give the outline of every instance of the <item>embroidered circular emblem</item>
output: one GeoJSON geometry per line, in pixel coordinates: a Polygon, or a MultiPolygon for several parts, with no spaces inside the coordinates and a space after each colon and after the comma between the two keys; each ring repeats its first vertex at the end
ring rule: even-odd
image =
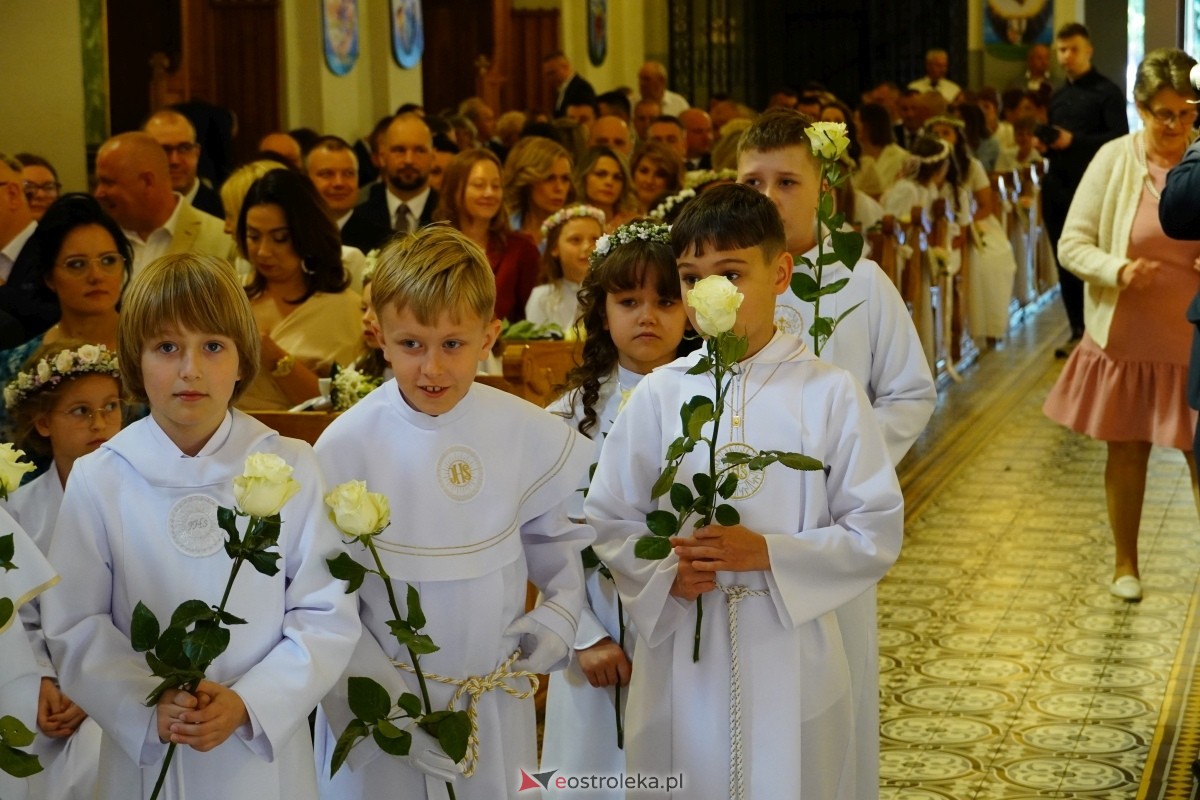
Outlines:
{"type": "MultiPolygon", "coordinates": [[[[729,500],[741,500],[751,497],[761,489],[765,478],[765,470],[751,470],[745,465],[736,465],[732,470],[737,477],[739,485],[729,500]]],[[[747,444],[740,442],[733,442],[719,448],[716,455],[718,464],[722,463],[723,456],[727,453],[743,453],[752,456],[758,456],[758,451],[747,444]]]]}
{"type": "Polygon", "coordinates": [[[804,324],[803,319],[799,311],[789,306],[783,305],[777,305],[775,312],[775,326],[781,331],[787,334],[798,337],[802,336],[804,332],[804,324]]]}
{"type": "Polygon", "coordinates": [[[225,538],[218,524],[217,513],[218,505],[216,501],[205,495],[194,494],[180,499],[169,512],[168,525],[171,540],[178,550],[189,557],[202,558],[215,554],[223,548],[225,538]]]}
{"type": "Polygon", "coordinates": [[[457,502],[465,502],[474,498],[482,490],[484,479],[482,463],[478,455],[471,449],[462,445],[456,445],[446,450],[440,458],[437,465],[437,479],[444,493],[451,499],[457,502]]]}

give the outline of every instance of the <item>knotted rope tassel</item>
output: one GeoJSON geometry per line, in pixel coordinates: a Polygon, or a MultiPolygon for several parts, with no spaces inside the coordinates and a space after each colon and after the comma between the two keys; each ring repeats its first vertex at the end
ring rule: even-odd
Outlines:
{"type": "MultiPolygon", "coordinates": [[[[464,679],[451,678],[424,671],[424,676],[429,680],[457,687],[446,709],[454,711],[463,695],[469,695],[467,710],[470,727],[467,753],[462,763],[463,776],[470,778],[474,773],[479,754],[479,741],[477,719],[477,705],[480,698],[488,692],[499,689],[520,700],[527,699],[536,693],[541,683],[536,674],[525,670],[511,671],[512,664],[521,656],[521,650],[516,650],[491,672],[483,676],[470,676],[464,679]],[[527,679],[530,687],[524,691],[519,690],[507,682],[516,679],[527,679]]],[[[392,660],[393,666],[411,673],[416,673],[410,665],[392,660]]]]}

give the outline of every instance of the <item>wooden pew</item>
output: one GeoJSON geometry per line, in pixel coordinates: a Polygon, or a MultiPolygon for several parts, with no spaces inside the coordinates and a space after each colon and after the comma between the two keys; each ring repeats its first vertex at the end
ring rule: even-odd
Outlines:
{"type": "Polygon", "coordinates": [[[896,221],[894,216],[889,214],[882,218],[879,229],[868,231],[866,237],[871,249],[871,258],[878,263],[880,267],[894,285],[899,286],[900,275],[904,266],[898,263],[900,248],[905,244],[905,234],[901,226],[896,221]]]}
{"type": "Polygon", "coordinates": [[[476,377],[477,381],[509,392],[542,407],[547,405],[556,398],[570,369],[582,362],[582,342],[533,340],[529,341],[502,341],[501,359],[503,371],[501,375],[481,375],[476,377]]]}
{"type": "Polygon", "coordinates": [[[937,328],[934,322],[935,309],[930,289],[929,247],[932,230],[929,216],[921,206],[914,206],[911,210],[908,223],[904,228],[905,241],[909,249],[909,256],[903,263],[898,277],[900,293],[909,309],[928,362],[932,371],[936,365],[937,345],[937,328]]]}
{"type": "Polygon", "coordinates": [[[1039,296],[1054,289],[1058,284],[1058,273],[1054,254],[1049,244],[1043,216],[1041,196],[1042,186],[1048,163],[1044,160],[1034,164],[1030,169],[1029,193],[1030,199],[1030,239],[1033,255],[1037,291],[1039,296]]]}
{"type": "Polygon", "coordinates": [[[947,272],[938,276],[933,292],[938,307],[935,319],[938,344],[935,375],[946,375],[957,382],[961,380],[959,369],[978,354],[967,324],[967,303],[970,274],[970,261],[969,230],[961,229],[956,237],[951,235],[954,211],[944,199],[938,199],[931,208],[932,226],[931,245],[950,251],[952,262],[957,255],[959,266],[957,274],[951,275],[947,272]]]}

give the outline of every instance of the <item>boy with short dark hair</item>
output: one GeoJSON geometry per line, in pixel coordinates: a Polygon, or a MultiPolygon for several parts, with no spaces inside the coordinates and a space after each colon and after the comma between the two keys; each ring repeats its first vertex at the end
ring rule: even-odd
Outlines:
{"type": "MultiPolygon", "coordinates": [[[[834,610],[871,588],[895,561],[901,542],[904,501],[867,398],[849,374],[814,357],[799,339],[775,328],[775,299],[788,288],[792,270],[783,223],[771,201],[745,186],[713,187],[691,202],[671,229],[683,293],[705,277],[723,274],[743,296],[733,330],[748,342],[720,429],[703,431],[722,450],[800,452],[820,460],[825,469],[802,473],[778,466],[743,475],[730,500],[742,520],[734,526],[709,525],[672,540],[674,552],[661,562],[637,558],[634,545],[647,534],[646,514],[669,507],[667,498],[651,499],[651,489],[664,467],[666,447],[681,434],[680,406],[694,395],[713,395],[711,376],[688,373],[703,353],[679,359],[646,377],[610,431],[586,501],[586,514],[599,534],[595,550],[610,568],[639,632],[626,728],[627,773],[683,775],[686,788],[750,798],[855,798],[858,749],[849,671],[834,610]],[[692,663],[698,596],[705,595],[700,660],[692,663]]],[[[708,470],[707,448],[699,448],[682,460],[680,476],[708,470]]]]}
{"type": "MultiPolygon", "coordinates": [[[[595,445],[557,418],[514,396],[474,382],[478,362],[488,354],[500,330],[494,317],[495,282],[484,252],[461,233],[447,226],[432,226],[387,244],[372,280],[372,302],[378,319],[377,338],[396,376],[338,418],[319,439],[315,450],[330,485],[365,479],[369,490],[386,494],[396,522],[374,539],[400,599],[407,584],[419,588],[427,623],[424,630],[441,649],[420,659],[424,672],[483,687],[474,710],[479,742],[478,760],[460,765],[474,772],[455,779],[459,799],[508,797],[522,768],[533,772],[537,765],[534,706],[527,677],[566,665],[585,594],[581,552],[594,538],[591,528],[568,521],[565,507],[586,475],[595,445]],[[543,591],[538,607],[525,614],[527,580],[543,591]]],[[[318,752],[323,798],[441,797],[447,760],[427,736],[416,735],[408,759],[385,757],[371,739],[359,745],[336,776],[329,778],[329,762],[336,739],[354,715],[346,704],[346,680],[352,676],[369,676],[388,689],[393,701],[404,691],[418,694],[415,678],[399,665],[409,658],[388,627],[391,612],[384,582],[371,579],[358,591],[364,633],[349,667],[322,707],[334,731],[320,721],[318,752]]],[[[429,680],[428,689],[435,710],[448,707],[457,685],[429,680]]],[[[370,569],[376,567],[361,547],[351,553],[370,569]]],[[[456,707],[477,702],[465,695],[456,707]]]]}

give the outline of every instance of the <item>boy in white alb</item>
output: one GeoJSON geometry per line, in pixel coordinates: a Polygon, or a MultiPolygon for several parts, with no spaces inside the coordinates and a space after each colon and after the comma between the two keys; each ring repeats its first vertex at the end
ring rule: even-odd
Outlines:
{"type": "MultiPolygon", "coordinates": [[[[374,540],[402,600],[406,584],[418,588],[427,620],[424,630],[441,649],[421,658],[422,670],[457,680],[493,675],[498,685],[482,693],[477,702],[478,761],[460,765],[474,774],[454,777],[457,798],[486,800],[517,794],[521,769],[535,771],[537,763],[533,701],[526,678],[493,674],[519,649],[519,659],[503,672],[542,673],[565,666],[585,596],[580,552],[594,539],[591,528],[568,521],[565,507],[590,467],[593,444],[546,412],[509,394],[473,382],[477,364],[489,352],[500,326],[492,317],[496,291],[489,264],[479,248],[454,229],[436,225],[388,246],[380,257],[372,286],[381,344],[397,377],[358,403],[325,430],[316,448],[324,473],[333,484],[359,479],[388,498],[395,522],[374,540]],[[527,580],[538,586],[544,598],[532,612],[525,611],[527,580]]],[[[419,735],[408,758],[385,756],[370,739],[352,750],[346,765],[330,779],[328,766],[334,741],[352,717],[345,699],[348,677],[367,676],[386,686],[393,697],[416,688],[416,679],[397,664],[408,658],[387,627],[391,614],[383,582],[368,580],[358,595],[364,630],[356,652],[333,694],[323,700],[317,756],[325,799],[444,797],[444,762],[419,735]]],[[[428,687],[434,709],[447,708],[456,686],[431,681],[428,687]]]]}
{"type": "Polygon", "coordinates": [[[176,746],[160,797],[164,800],[313,800],[316,790],[307,717],[348,661],[361,628],[344,581],[333,580],[325,561],[346,551],[323,508],[324,484],[310,446],[282,436],[231,406],[260,364],[259,337],[245,292],[228,262],[205,256],[182,254],[160,258],[142,268],[125,293],[119,335],[122,382],[130,396],[148,401],[151,416],[131,424],[97,450],[73,463],[49,556],[64,579],[59,591],[47,593],[42,605],[42,624],[64,692],[87,710],[103,730],[97,799],[132,800],[150,797],[170,743],[176,746]],[[142,601],[162,624],[188,599],[216,603],[227,589],[231,566],[216,509],[235,507],[233,479],[242,475],[249,454],[278,454],[292,469],[300,490],[281,508],[278,572],[272,577],[244,567],[229,592],[226,610],[246,622],[229,626],[230,643],[193,690],[168,689],[154,708],[144,705],[159,682],[130,641],[134,606],[142,601]]]}
{"type": "MultiPolygon", "coordinates": [[[[821,298],[821,315],[835,319],[848,311],[820,352],[819,357],[852,373],[871,402],[893,466],[897,465],[926,426],[937,400],[936,388],[916,329],[900,293],[875,262],[862,257],[852,270],[840,262],[824,267],[822,279],[826,285],[845,278],[849,282],[840,290],[821,298]]],[[[796,258],[795,271],[809,270],[798,260],[801,254],[817,262],[816,215],[819,200],[820,172],[806,133],[811,121],[798,111],[779,108],[762,113],[743,135],[738,146],[739,181],[770,197],[782,214],[788,250],[796,258]]],[[[859,795],[864,800],[878,796],[878,657],[875,589],[873,584],[861,595],[837,610],[856,693],[860,736],[859,795]]],[[[788,290],[779,297],[775,314],[776,326],[814,347],[809,328],[813,321],[813,307],[788,290]]]]}
{"type": "MultiPolygon", "coordinates": [[[[671,230],[683,292],[704,276],[725,275],[743,296],[734,331],[748,339],[748,349],[719,431],[704,430],[721,448],[798,451],[822,461],[824,470],[798,473],[780,465],[743,476],[732,498],[741,524],[683,530],[689,536],[673,539],[673,553],[661,561],[640,560],[634,552],[636,542],[647,534],[646,514],[668,506],[667,497],[651,500],[651,488],[663,469],[666,447],[681,433],[680,406],[695,395],[713,396],[710,376],[687,374],[700,354],[681,359],[647,376],[611,429],[584,507],[598,535],[596,550],[616,576],[618,589],[639,630],[627,722],[627,769],[632,773],[684,776],[683,798],[741,797],[768,800],[784,797],[841,800],[855,797],[857,741],[848,668],[835,609],[868,590],[892,565],[901,545],[903,504],[896,478],[866,396],[847,372],[817,360],[799,339],[774,328],[775,297],[787,289],[792,268],[778,211],[766,198],[745,186],[711,188],[690,203],[671,230]],[[692,659],[697,596],[705,599],[699,662],[692,659]],[[737,622],[732,625],[729,596],[736,598],[737,622]]],[[[682,460],[680,476],[708,469],[707,447],[699,447],[682,460]]]]}

